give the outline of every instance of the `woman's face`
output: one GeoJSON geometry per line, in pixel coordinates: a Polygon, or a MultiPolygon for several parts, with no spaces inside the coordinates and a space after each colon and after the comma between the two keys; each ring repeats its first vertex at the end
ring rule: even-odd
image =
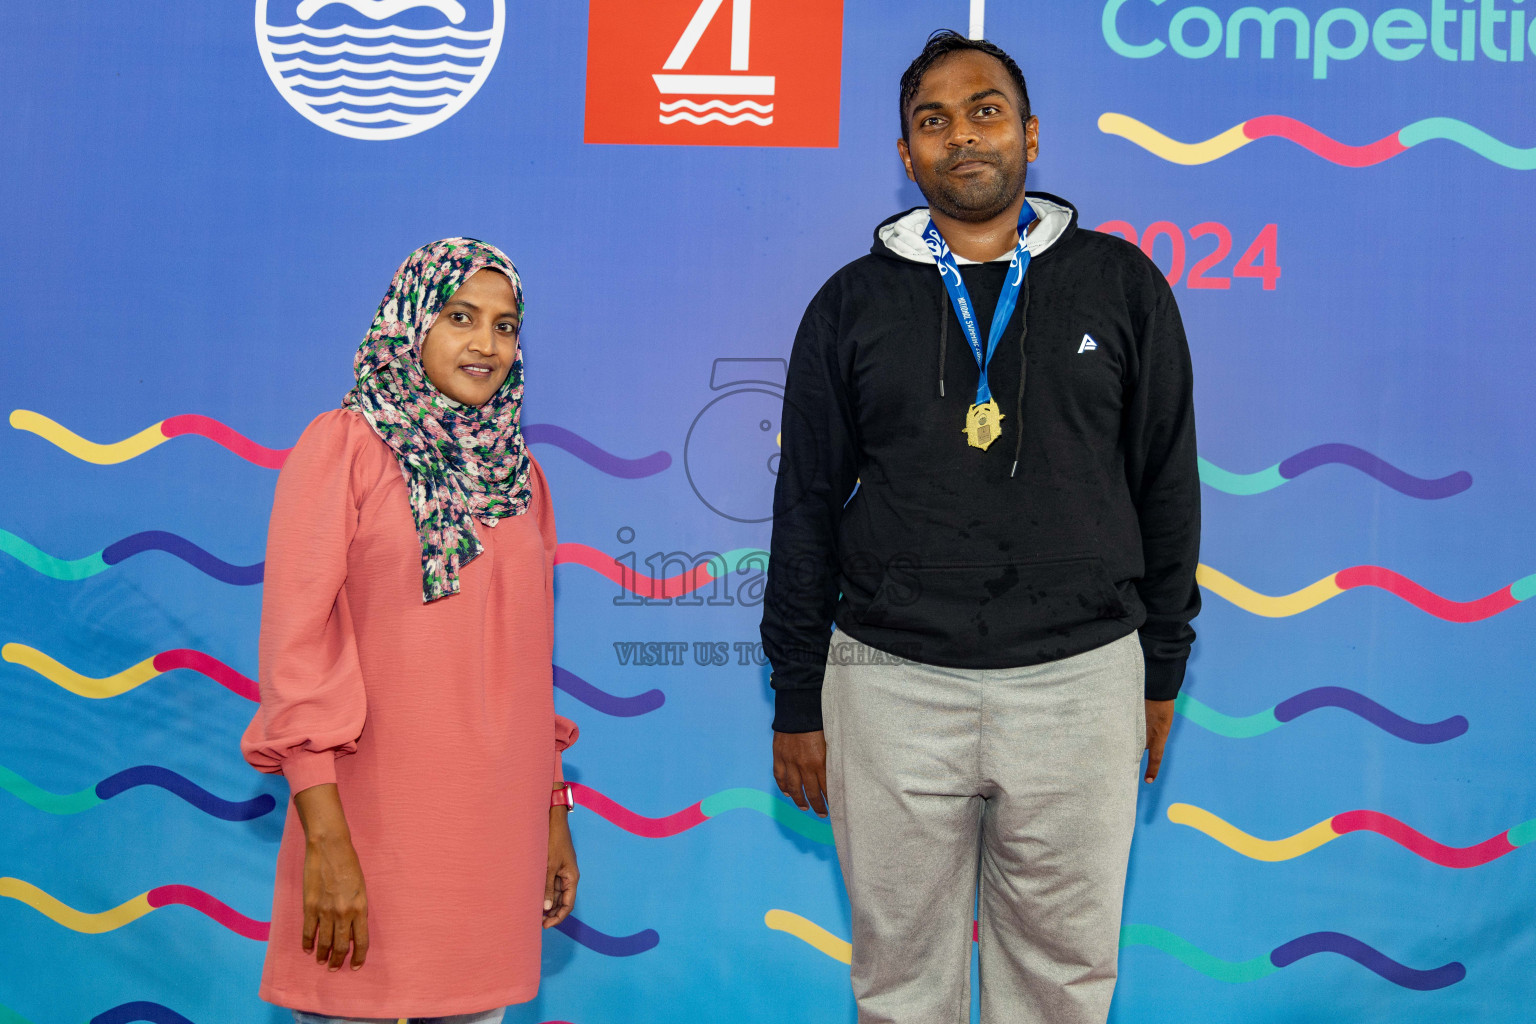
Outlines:
{"type": "Polygon", "coordinates": [[[465,405],[479,406],[491,399],[504,383],[517,356],[520,317],[510,279],[498,270],[482,269],[470,276],[446,302],[422,344],[421,363],[428,379],[444,395],[465,405]]]}

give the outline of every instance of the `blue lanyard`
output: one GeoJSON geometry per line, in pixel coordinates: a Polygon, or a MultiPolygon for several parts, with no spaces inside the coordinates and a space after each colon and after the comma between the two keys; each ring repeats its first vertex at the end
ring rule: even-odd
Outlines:
{"type": "Polygon", "coordinates": [[[1009,266],[1009,273],[998,299],[992,320],[985,351],[982,347],[979,328],[967,288],[960,275],[958,264],[941,234],[930,219],[923,233],[925,242],[936,263],[979,369],[979,379],[975,404],[980,405],[992,400],[987,374],[987,367],[1016,305],[1018,296],[1031,256],[1026,246],[1026,230],[1037,217],[1026,200],[1018,226],[1018,242],[1009,266]]]}

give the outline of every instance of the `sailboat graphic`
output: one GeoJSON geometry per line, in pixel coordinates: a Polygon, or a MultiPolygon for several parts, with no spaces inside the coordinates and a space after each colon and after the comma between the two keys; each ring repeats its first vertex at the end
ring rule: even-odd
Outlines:
{"type": "Polygon", "coordinates": [[[661,124],[671,124],[683,121],[698,125],[713,122],[729,125],[751,124],[765,126],[773,124],[773,103],[740,97],[773,97],[775,90],[775,77],[749,74],[751,23],[751,0],[731,0],[730,74],[703,74],[681,73],[701,38],[726,0],[702,0],[663,66],[663,72],[652,76],[662,97],[659,107],[661,124]]]}

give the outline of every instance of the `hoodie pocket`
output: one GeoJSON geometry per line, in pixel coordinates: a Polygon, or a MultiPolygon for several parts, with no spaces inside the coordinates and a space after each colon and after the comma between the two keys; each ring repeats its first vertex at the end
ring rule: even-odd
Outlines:
{"type": "Polygon", "coordinates": [[[964,643],[983,643],[994,650],[1058,640],[1088,622],[1123,619],[1129,614],[1098,555],[1075,554],[1044,560],[1004,563],[919,565],[908,563],[890,565],[861,621],[869,626],[964,643]]]}

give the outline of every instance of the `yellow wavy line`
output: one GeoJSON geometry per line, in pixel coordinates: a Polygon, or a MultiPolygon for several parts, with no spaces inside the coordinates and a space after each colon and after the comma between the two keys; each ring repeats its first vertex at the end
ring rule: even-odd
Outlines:
{"type": "Polygon", "coordinates": [[[1288,617],[1310,609],[1344,592],[1335,582],[1334,573],[1301,590],[1286,595],[1272,596],[1256,592],[1208,565],[1200,564],[1197,569],[1197,583],[1248,612],[1265,617],[1288,617]]]}
{"type": "Polygon", "coordinates": [[[28,410],[17,409],[10,414],[9,421],[14,428],[33,432],[78,459],[100,465],[117,464],[139,456],[167,440],[158,422],[123,440],[107,444],[101,444],[84,439],[49,418],[28,410]]]}
{"type": "Polygon", "coordinates": [[[1098,120],[1098,127],[1103,132],[1121,136],[1161,158],[1181,165],[1197,165],[1220,159],[1252,141],[1245,134],[1241,123],[1214,137],[1198,143],[1184,143],[1171,139],[1152,128],[1128,116],[1115,113],[1103,113],[1098,120]]]}
{"type": "Polygon", "coordinates": [[[1167,809],[1167,817],[1172,822],[1193,827],[1240,854],[1256,860],[1272,862],[1287,860],[1306,854],[1337,838],[1339,834],[1332,827],[1332,818],[1326,819],[1303,831],[1280,840],[1262,840],[1246,833],[1206,810],[1189,804],[1174,803],[1167,809]]]}
{"type": "Polygon", "coordinates": [[[92,914],[75,910],[32,884],[12,877],[0,877],[0,896],[15,899],[31,907],[59,924],[78,932],[97,934],[117,929],[145,915],[154,909],[148,901],[148,893],[141,894],[110,910],[92,914]]]}
{"type": "Polygon", "coordinates": [[[42,652],[19,643],[6,643],[0,650],[0,659],[26,667],[75,694],[92,699],[100,699],[118,696],[158,676],[160,672],[154,668],[153,658],[147,659],[127,669],[103,678],[95,678],[81,675],[42,652]]]}
{"type": "Polygon", "coordinates": [[[767,927],[793,935],[829,957],[844,964],[851,964],[851,943],[841,939],[804,917],[782,909],[771,909],[765,915],[764,921],[767,927]]]}

